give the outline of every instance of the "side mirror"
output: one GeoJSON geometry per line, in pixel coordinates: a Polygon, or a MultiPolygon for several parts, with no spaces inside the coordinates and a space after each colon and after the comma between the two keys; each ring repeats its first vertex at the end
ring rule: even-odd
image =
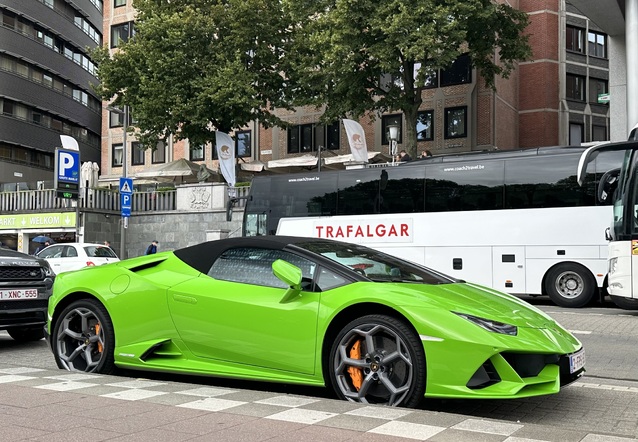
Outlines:
{"type": "Polygon", "coordinates": [[[292,264],[278,258],[272,265],[273,274],[284,283],[289,286],[289,288],[284,295],[280,302],[281,303],[285,303],[290,301],[299,296],[301,290],[302,270],[292,264]]]}
{"type": "Polygon", "coordinates": [[[598,184],[596,196],[599,203],[604,204],[609,204],[611,197],[617,188],[619,180],[620,169],[616,168],[608,171],[602,176],[598,184]]]}

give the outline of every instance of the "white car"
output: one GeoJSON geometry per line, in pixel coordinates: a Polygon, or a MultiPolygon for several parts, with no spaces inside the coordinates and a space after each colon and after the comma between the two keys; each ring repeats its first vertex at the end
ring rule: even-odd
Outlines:
{"type": "Polygon", "coordinates": [[[56,274],[69,271],[76,270],[89,266],[96,266],[119,261],[119,259],[113,250],[109,247],[101,244],[83,243],[61,243],[48,246],[36,254],[37,257],[45,259],[50,265],[56,274]]]}

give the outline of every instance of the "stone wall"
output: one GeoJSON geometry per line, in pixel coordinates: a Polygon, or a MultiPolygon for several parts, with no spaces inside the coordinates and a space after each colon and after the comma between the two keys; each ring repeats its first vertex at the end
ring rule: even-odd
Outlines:
{"type": "MultiPolygon", "coordinates": [[[[236,237],[241,236],[241,227],[243,216],[243,210],[234,210],[231,222],[226,221],[226,210],[214,210],[204,212],[168,212],[152,214],[134,215],[130,218],[126,238],[126,249],[128,258],[143,255],[148,245],[155,239],[159,242],[158,251],[174,250],[180,248],[223,237],[236,237]]],[[[120,218],[119,213],[84,212],[82,217],[84,236],[84,242],[92,242],[101,243],[105,240],[109,240],[113,249],[119,254],[121,249],[120,238],[120,218]]]]}

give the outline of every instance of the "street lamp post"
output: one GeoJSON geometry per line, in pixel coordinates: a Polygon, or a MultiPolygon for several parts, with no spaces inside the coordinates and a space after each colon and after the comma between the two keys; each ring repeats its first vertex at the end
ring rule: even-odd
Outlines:
{"type": "Polygon", "coordinates": [[[396,125],[388,125],[387,128],[387,135],[389,142],[389,153],[392,157],[392,162],[395,163],[395,158],[397,154],[397,143],[399,136],[399,127],[396,125]]]}
{"type": "MultiPolygon", "coordinates": [[[[123,116],[123,140],[122,163],[122,177],[127,179],[127,140],[128,118],[128,105],[124,105],[122,109],[114,107],[108,106],[107,110],[111,111],[123,116]]],[[[127,259],[126,246],[126,237],[128,225],[128,217],[121,217],[120,246],[120,259],[127,259]]]]}

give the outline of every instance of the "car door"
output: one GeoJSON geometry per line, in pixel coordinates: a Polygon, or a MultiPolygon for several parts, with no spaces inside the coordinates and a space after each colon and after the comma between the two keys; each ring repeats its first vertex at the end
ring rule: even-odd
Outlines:
{"type": "Polygon", "coordinates": [[[168,303],[176,327],[181,337],[190,350],[197,356],[271,369],[310,374],[314,374],[316,339],[317,315],[321,293],[312,291],[312,282],[316,266],[313,262],[288,252],[278,250],[243,247],[239,247],[225,251],[215,262],[208,273],[172,288],[168,292],[168,303]],[[277,259],[283,259],[301,268],[307,287],[297,298],[287,302],[281,302],[288,288],[272,272],[272,263],[277,259]]]}
{"type": "Polygon", "coordinates": [[[61,272],[69,271],[78,270],[86,266],[86,261],[84,257],[77,250],[76,246],[72,245],[65,245],[63,249],[62,257],[61,262],[61,272]]]}

